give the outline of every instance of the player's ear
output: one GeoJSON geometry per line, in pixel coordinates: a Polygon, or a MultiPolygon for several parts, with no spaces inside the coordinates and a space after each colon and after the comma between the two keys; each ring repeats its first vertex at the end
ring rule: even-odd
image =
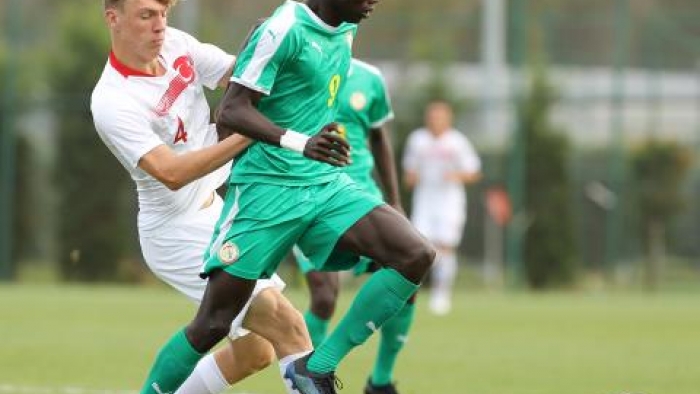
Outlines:
{"type": "Polygon", "coordinates": [[[104,15],[105,21],[108,27],[111,28],[115,28],[118,21],[118,17],[116,9],[112,8],[107,8],[104,15]]]}

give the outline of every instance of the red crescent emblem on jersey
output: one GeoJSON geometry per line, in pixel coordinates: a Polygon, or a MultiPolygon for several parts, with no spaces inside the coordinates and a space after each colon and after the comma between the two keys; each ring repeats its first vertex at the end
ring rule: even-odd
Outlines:
{"type": "Polygon", "coordinates": [[[182,56],[177,58],[173,64],[173,68],[178,71],[179,75],[183,78],[184,82],[190,84],[193,80],[195,75],[194,68],[194,62],[190,56],[182,56]]]}

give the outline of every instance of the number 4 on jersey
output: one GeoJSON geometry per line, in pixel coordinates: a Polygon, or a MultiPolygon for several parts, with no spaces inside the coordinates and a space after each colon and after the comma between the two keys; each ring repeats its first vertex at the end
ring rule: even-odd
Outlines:
{"type": "Polygon", "coordinates": [[[184,124],[181,118],[179,116],[178,118],[178,127],[173,144],[176,144],[181,141],[185,143],[187,142],[188,135],[185,129],[184,124]]]}

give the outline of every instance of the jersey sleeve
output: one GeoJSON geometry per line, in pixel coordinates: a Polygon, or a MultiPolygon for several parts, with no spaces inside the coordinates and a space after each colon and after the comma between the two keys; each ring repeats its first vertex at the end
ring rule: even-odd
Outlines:
{"type": "Polygon", "coordinates": [[[264,94],[269,95],[273,88],[278,74],[285,63],[293,57],[299,47],[298,41],[293,26],[293,19],[278,16],[266,21],[260,28],[256,30],[251,38],[240,54],[233,73],[232,82],[237,83],[246,87],[264,94]]]}
{"type": "Polygon", "coordinates": [[[460,135],[461,146],[459,150],[459,168],[463,171],[475,173],[481,171],[481,160],[473,146],[468,139],[464,135],[460,135]]]}
{"type": "Polygon", "coordinates": [[[214,45],[206,43],[202,43],[192,36],[183,32],[188,46],[188,51],[193,59],[196,71],[201,79],[202,84],[210,89],[215,89],[219,81],[223,78],[225,73],[229,70],[235,61],[235,57],[231,55],[214,45]]]}
{"type": "Polygon", "coordinates": [[[152,130],[147,118],[140,113],[129,108],[129,103],[122,100],[107,100],[108,105],[104,105],[98,100],[93,100],[92,107],[93,120],[98,134],[113,154],[130,170],[135,169],[143,156],[158,146],[164,143],[152,130]],[[113,104],[121,102],[117,105],[113,104]]]}
{"type": "Polygon", "coordinates": [[[376,96],[372,102],[368,112],[370,127],[373,128],[378,128],[394,118],[394,115],[386,83],[382,75],[376,75],[373,84],[376,96]]]}

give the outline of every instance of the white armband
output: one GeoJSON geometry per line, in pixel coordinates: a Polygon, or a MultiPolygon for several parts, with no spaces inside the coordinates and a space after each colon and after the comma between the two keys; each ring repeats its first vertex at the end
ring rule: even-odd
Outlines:
{"type": "Polygon", "coordinates": [[[298,152],[303,154],[306,144],[310,137],[304,134],[294,131],[288,128],[285,133],[281,136],[280,141],[280,146],[287,149],[298,152]]]}

